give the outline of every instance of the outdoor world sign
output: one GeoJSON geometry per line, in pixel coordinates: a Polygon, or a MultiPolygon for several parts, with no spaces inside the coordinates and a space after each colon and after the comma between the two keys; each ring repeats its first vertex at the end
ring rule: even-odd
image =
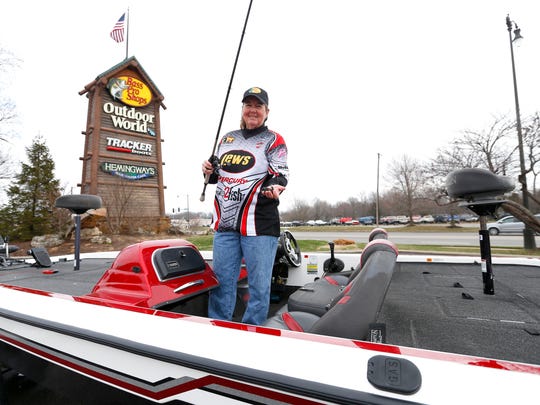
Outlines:
{"type": "Polygon", "coordinates": [[[128,180],[137,180],[156,176],[157,172],[156,168],[148,166],[141,166],[129,164],[124,164],[108,162],[104,162],[100,164],[101,170],[112,175],[115,175],[128,180]]]}
{"type": "Polygon", "coordinates": [[[155,116],[152,114],[143,113],[137,110],[133,107],[128,109],[126,106],[115,106],[112,102],[108,102],[103,105],[103,111],[110,115],[114,127],[141,133],[145,133],[155,137],[154,131],[150,128],[148,124],[154,124],[154,120],[155,116]]]}
{"type": "Polygon", "coordinates": [[[130,76],[121,76],[111,78],[108,82],[107,87],[113,100],[121,102],[125,106],[120,106],[110,102],[103,103],[103,111],[111,117],[112,123],[115,128],[146,134],[151,136],[155,136],[155,132],[153,128],[155,121],[155,115],[139,111],[138,108],[144,107],[150,104],[152,98],[152,94],[150,88],[140,80],[130,76]]]}

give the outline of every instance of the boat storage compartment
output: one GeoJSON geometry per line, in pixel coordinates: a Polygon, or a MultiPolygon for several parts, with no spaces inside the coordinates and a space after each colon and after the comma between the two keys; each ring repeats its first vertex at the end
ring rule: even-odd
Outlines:
{"type": "Polygon", "coordinates": [[[153,254],[152,260],[158,276],[161,281],[176,277],[194,273],[205,270],[205,264],[204,260],[196,250],[188,246],[174,246],[155,250],[153,254]]]}

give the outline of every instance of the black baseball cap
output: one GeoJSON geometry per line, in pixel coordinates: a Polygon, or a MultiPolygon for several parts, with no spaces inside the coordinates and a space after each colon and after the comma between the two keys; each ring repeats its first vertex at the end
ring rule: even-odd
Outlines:
{"type": "Polygon", "coordinates": [[[242,101],[243,102],[245,101],[247,97],[252,96],[256,98],[261,102],[266,105],[268,105],[268,95],[266,91],[259,87],[252,87],[247,90],[244,93],[242,101]]]}

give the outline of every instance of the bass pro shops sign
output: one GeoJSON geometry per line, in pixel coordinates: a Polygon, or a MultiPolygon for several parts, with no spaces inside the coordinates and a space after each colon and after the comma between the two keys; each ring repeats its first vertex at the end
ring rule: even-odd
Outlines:
{"type": "Polygon", "coordinates": [[[129,76],[122,76],[109,79],[107,87],[113,99],[125,104],[124,106],[118,106],[111,102],[107,102],[103,104],[103,112],[109,115],[115,128],[156,136],[152,128],[155,123],[155,118],[154,114],[145,113],[135,109],[148,105],[152,99],[152,95],[150,89],[141,81],[129,76]]]}

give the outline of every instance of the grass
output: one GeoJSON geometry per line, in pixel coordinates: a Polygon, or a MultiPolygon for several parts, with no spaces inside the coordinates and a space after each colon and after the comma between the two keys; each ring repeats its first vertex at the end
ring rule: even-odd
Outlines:
{"type": "MultiPolygon", "coordinates": [[[[480,255],[479,247],[475,246],[452,246],[430,245],[398,245],[400,252],[415,253],[454,254],[459,254],[480,255]]],[[[540,249],[533,251],[515,247],[491,247],[492,255],[540,256],[540,249]]],[[[329,247],[327,241],[311,240],[302,240],[296,239],[301,252],[329,252],[329,247]]],[[[211,250],[213,243],[213,235],[208,235],[200,236],[186,236],[185,239],[193,243],[201,250],[211,250]]],[[[366,243],[340,244],[336,243],[335,248],[335,252],[357,252],[362,250],[366,243]]],[[[310,231],[319,228],[327,228],[326,231],[332,231],[331,227],[305,227],[310,231]]],[[[417,226],[415,227],[410,227],[406,230],[410,232],[424,226],[417,226]]],[[[478,232],[476,228],[470,227],[470,232],[478,232]]],[[[341,230],[344,228],[352,228],[355,226],[349,227],[342,227],[333,230],[341,230]]],[[[361,227],[363,232],[369,227],[361,227]]],[[[297,230],[300,232],[302,227],[298,227],[297,230]]],[[[390,232],[395,232],[394,227],[390,232]]]]}
{"type": "MultiPolygon", "coordinates": [[[[466,233],[478,232],[479,226],[465,226],[458,224],[452,226],[449,224],[416,224],[414,225],[402,225],[386,226],[382,225],[381,227],[393,233],[396,232],[468,232],[466,233]]],[[[377,226],[352,225],[348,226],[340,225],[328,225],[326,226],[303,226],[288,228],[294,235],[294,231],[303,232],[370,232],[377,226]]]]}

